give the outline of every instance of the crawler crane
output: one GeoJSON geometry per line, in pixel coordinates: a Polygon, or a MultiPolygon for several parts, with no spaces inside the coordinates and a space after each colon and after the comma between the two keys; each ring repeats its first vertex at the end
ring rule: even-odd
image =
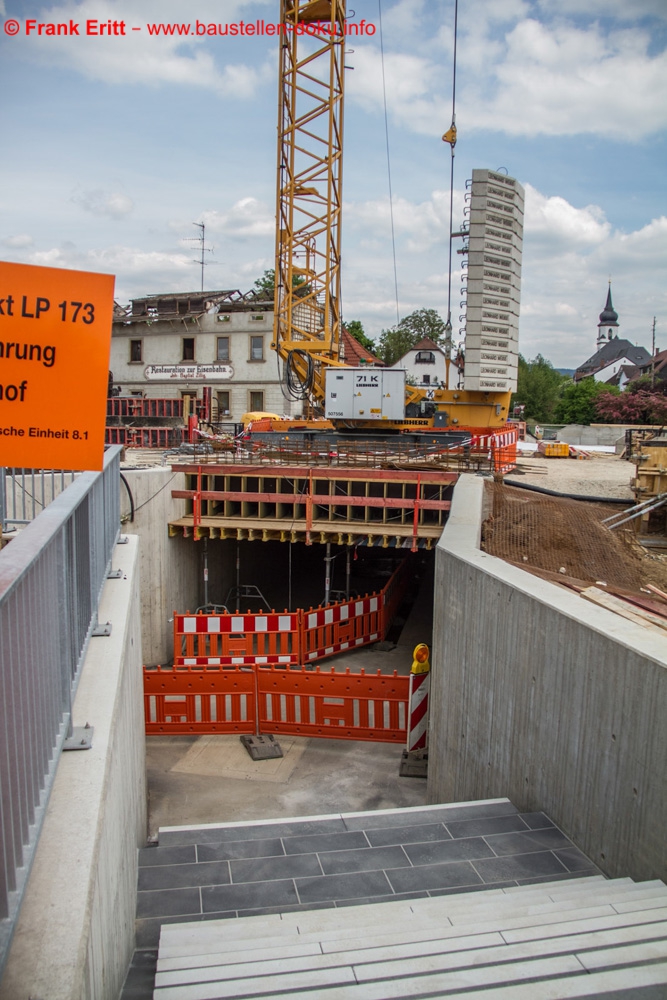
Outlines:
{"type": "MultiPolygon", "coordinates": [[[[274,322],[273,349],[282,361],[284,386],[292,399],[302,400],[305,423],[310,430],[366,433],[472,429],[488,434],[506,426],[510,396],[507,392],[466,391],[455,388],[424,388],[407,385],[397,371],[389,392],[382,389],[385,368],[349,368],[341,356],[341,236],[344,75],[345,46],[355,34],[355,21],[346,22],[346,0],[281,0],[280,59],[274,322]],[[340,409],[330,403],[335,376],[347,399],[340,409]],[[357,406],[374,386],[376,405],[357,406]],[[391,406],[384,405],[391,395],[391,406]]],[[[271,429],[287,431],[295,422],[279,421],[271,429]]]]}

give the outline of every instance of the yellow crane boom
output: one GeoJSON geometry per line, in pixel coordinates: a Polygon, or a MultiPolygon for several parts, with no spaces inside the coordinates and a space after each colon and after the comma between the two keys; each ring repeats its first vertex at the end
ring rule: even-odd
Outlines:
{"type": "MultiPolygon", "coordinates": [[[[292,398],[304,401],[305,416],[320,416],[325,398],[325,369],[331,367],[348,367],[340,359],[341,327],[341,236],[344,67],[346,39],[346,0],[281,0],[276,234],[273,348],[285,362],[285,380],[292,398]]],[[[452,426],[501,427],[508,418],[509,393],[491,393],[406,386],[405,402],[410,418],[404,426],[432,426],[438,412],[437,426],[443,426],[443,419],[452,426]]],[[[392,429],[401,429],[403,422],[391,421],[392,429]]]]}

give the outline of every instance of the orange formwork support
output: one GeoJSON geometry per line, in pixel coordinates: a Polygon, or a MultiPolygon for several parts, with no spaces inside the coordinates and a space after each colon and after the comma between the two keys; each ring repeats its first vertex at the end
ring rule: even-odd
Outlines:
{"type": "Polygon", "coordinates": [[[409,681],[408,676],[373,674],[327,671],[272,668],[257,668],[259,727],[262,733],[284,734],[380,742],[402,743],[406,740],[409,681]]]}
{"type": "Polygon", "coordinates": [[[247,734],[255,732],[256,718],[256,683],[253,669],[240,667],[219,667],[215,670],[205,670],[179,665],[171,667],[144,668],[144,698],[146,731],[147,735],[171,734],[247,734]]]}

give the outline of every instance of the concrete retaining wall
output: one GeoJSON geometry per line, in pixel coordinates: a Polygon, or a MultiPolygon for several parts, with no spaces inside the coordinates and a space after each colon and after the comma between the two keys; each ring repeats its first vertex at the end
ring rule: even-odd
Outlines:
{"type": "Polygon", "coordinates": [[[137,872],[137,849],[145,844],[147,821],[142,673],[139,603],[138,542],[133,536],[127,545],[116,547],[111,566],[123,569],[123,579],[107,581],[99,608],[99,621],[112,621],[112,636],[91,639],[73,709],[74,726],[94,725],[93,749],[62,754],[56,777],[0,991],[0,1000],[34,997],[43,1000],[117,1000],[134,949],[137,872]]]}
{"type": "Polygon", "coordinates": [[[430,803],[507,796],[522,810],[544,810],[608,875],[667,879],[667,639],[479,550],[483,481],[472,476],[462,476],[455,490],[451,514],[436,552],[436,570],[428,793],[430,803]]]}
{"type": "MultiPolygon", "coordinates": [[[[169,623],[174,611],[194,610],[203,600],[203,584],[202,543],[180,536],[168,538],[168,521],[180,518],[185,512],[184,500],[172,499],[171,493],[173,489],[185,490],[185,474],[174,473],[170,467],[157,467],[143,470],[122,470],[133,496],[135,511],[134,522],[125,521],[124,530],[137,535],[140,540],[140,568],[142,581],[141,610],[143,654],[147,665],[165,664],[173,661],[173,626],[169,623]]],[[[121,508],[123,516],[129,516],[130,507],[126,489],[121,485],[121,508]]]]}
{"type": "Polygon", "coordinates": [[[657,432],[661,429],[657,426],[646,425],[600,424],[582,425],[571,424],[567,425],[540,425],[543,431],[556,428],[556,440],[574,445],[587,446],[616,446],[619,454],[624,445],[626,428],[641,429],[645,427],[657,432]]]}

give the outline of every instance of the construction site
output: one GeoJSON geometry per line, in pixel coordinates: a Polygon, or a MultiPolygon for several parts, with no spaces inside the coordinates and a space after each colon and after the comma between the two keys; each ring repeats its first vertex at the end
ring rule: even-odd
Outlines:
{"type": "MultiPolygon", "coordinates": [[[[67,755],[59,768],[30,881],[23,885],[20,823],[5,822],[15,848],[3,874],[7,931],[0,998],[206,1000],[285,996],[343,1000],[454,996],[498,998],[664,997],[667,986],[667,877],[664,713],[667,708],[667,491],[661,428],[632,437],[622,456],[555,444],[528,450],[524,425],[509,411],[518,371],[524,190],[507,172],[476,168],[467,183],[464,220],[451,220],[444,379],[415,385],[404,370],[355,353],[341,316],[341,230],[346,11],[345,0],[281,0],[275,266],[273,298],[215,290],[138,299],[114,321],[117,356],[130,358],[116,384],[149,386],[130,395],[110,382],[105,472],[49,483],[42,505],[64,511],[69,490],[105,492],[72,515],[61,545],[74,579],[60,602],[83,621],[80,595],[98,570],[100,600],[83,626],[81,679],[71,713],[94,752],[67,755]],[[67,882],[76,885],[72,918],[33,963],[67,882]],[[257,389],[251,366],[264,360],[264,325],[280,377],[257,389]],[[451,288],[453,247],[464,260],[460,323],[451,288]],[[285,406],[248,408],[236,422],[230,394],[260,403],[276,400],[278,382],[285,406]],[[104,558],[90,541],[97,516],[108,518],[104,558]],[[63,833],[74,814],[85,830],[75,852],[63,833]],[[242,337],[250,368],[231,365],[242,337]],[[324,22],[331,29],[313,36],[306,28],[324,22]]],[[[38,493],[29,472],[3,469],[1,508],[5,563],[36,535],[24,505],[38,493]]],[[[16,633],[31,620],[34,586],[0,608],[16,633]]],[[[444,135],[453,189],[456,115],[444,135]]],[[[57,596],[62,586],[51,576],[42,589],[57,596]]]]}

